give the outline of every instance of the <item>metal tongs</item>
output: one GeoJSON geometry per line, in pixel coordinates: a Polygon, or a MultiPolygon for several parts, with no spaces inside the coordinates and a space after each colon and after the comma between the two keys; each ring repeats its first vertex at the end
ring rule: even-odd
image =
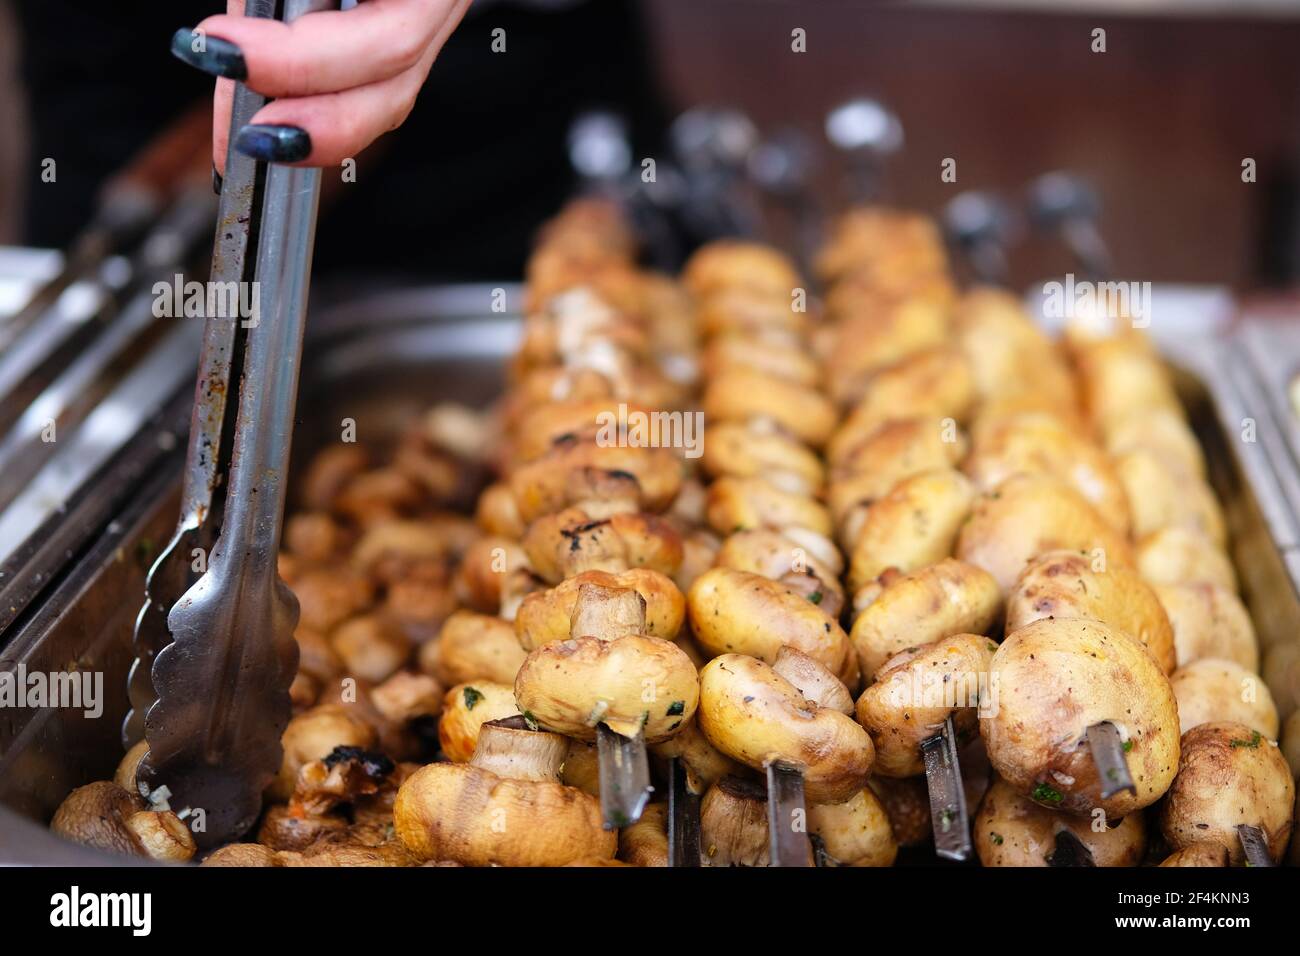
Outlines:
{"type": "MultiPolygon", "coordinates": [[[[140,791],[157,806],[170,806],[186,819],[200,848],[240,837],[260,815],[262,793],[281,765],[280,737],[290,717],[289,687],[297,668],[297,600],[278,575],[277,564],[320,186],[320,170],[261,164],[230,150],[222,192],[211,275],[214,290],[223,291],[248,280],[253,258],[253,316],[207,315],[177,530],[147,576],[147,599],[136,625],[136,658],[129,681],[132,709],[122,731],[127,744],[144,736],[149,748],[136,777],[140,791]]],[[[230,140],[263,104],[263,98],[240,84],[235,92],[230,140]]],[[[285,0],[283,20],[338,6],[328,0],[285,0]]],[[[275,0],[247,0],[246,15],[271,17],[275,0]]]]}

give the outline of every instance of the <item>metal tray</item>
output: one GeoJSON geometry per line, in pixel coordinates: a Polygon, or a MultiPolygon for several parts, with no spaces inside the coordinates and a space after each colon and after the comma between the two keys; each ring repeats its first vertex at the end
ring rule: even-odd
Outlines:
{"type": "MultiPolygon", "coordinates": [[[[135,462],[116,463],[118,483],[132,485],[126,505],[39,606],[14,622],[0,647],[0,667],[11,669],[23,662],[28,671],[88,670],[103,674],[104,710],[99,719],[86,719],[80,710],[0,710],[0,862],[120,865],[131,862],[63,842],[44,826],[71,788],[110,776],[121,755],[118,732],[127,704],[125,693],[132,625],[152,551],[170,532],[175,520],[188,394],[182,394],[128,452],[135,462]]],[[[518,345],[520,288],[504,284],[421,288],[356,297],[313,313],[304,361],[294,459],[298,463],[339,432],[345,418],[353,418],[360,441],[383,445],[414,415],[441,399],[480,405],[501,393],[504,361],[518,345]],[[494,290],[505,289],[506,312],[493,312],[494,290]]],[[[1246,365],[1248,346],[1238,333],[1229,341],[1186,342],[1169,354],[1188,413],[1206,450],[1212,484],[1224,502],[1244,596],[1252,612],[1264,652],[1300,639],[1300,598],[1292,573],[1300,567],[1300,541],[1293,490],[1300,489],[1300,475],[1284,433],[1290,426],[1283,395],[1280,407],[1246,365]],[[1257,419],[1258,442],[1249,445],[1235,439],[1246,416],[1257,419]]],[[[1299,704],[1300,687],[1272,687],[1284,716],[1299,704]]]]}

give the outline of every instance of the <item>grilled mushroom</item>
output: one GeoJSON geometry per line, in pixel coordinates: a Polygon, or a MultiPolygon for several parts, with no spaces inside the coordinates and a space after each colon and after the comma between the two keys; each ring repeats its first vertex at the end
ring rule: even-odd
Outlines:
{"type": "Polygon", "coordinates": [[[568,743],[558,734],[529,730],[521,718],[485,724],[469,764],[431,764],[414,773],[400,787],[394,807],[395,832],[408,851],[421,860],[446,859],[472,866],[560,866],[586,858],[612,859],[616,849],[616,834],[603,830],[598,799],[558,782],[568,743]]]}
{"type": "Polygon", "coordinates": [[[1171,785],[1178,762],[1178,716],[1173,690],[1158,664],[1134,637],[1093,620],[1039,620],[1007,636],[989,665],[990,681],[996,683],[996,705],[980,715],[980,728],[992,766],[1016,791],[1051,809],[1085,815],[1100,808],[1108,818],[1118,818],[1156,802],[1171,785]],[[1123,790],[1103,799],[1103,782],[1087,742],[1087,728],[1104,721],[1115,724],[1125,742],[1126,759],[1138,793],[1123,790]]]}
{"type": "Polygon", "coordinates": [[[723,654],[709,663],[700,674],[700,728],[715,747],[737,761],[759,771],[776,760],[802,771],[809,803],[836,803],[848,800],[864,787],[875,753],[867,732],[845,714],[807,699],[792,683],[762,661],[742,654],[723,654]]]}
{"type": "Polygon", "coordinates": [[[1092,865],[1100,867],[1137,866],[1144,857],[1147,835],[1142,812],[1132,813],[1118,820],[1108,820],[1101,816],[1075,816],[1050,810],[1023,795],[1004,780],[996,779],[980,804],[973,821],[974,841],[980,861],[984,866],[1026,866],[1035,867],[1088,864],[1062,860],[1060,842],[1064,833],[1075,854],[1081,845],[1092,865]]]}
{"type": "Polygon", "coordinates": [[[1083,618],[1097,620],[1127,633],[1141,641],[1166,673],[1172,673],[1175,664],[1174,631],[1155,591],[1134,571],[1122,566],[1107,566],[1101,571],[1091,555],[1068,551],[1052,551],[1041,555],[1026,566],[1008,597],[1006,623],[1008,634],[1040,619],[1083,618]]]}
{"type": "Polygon", "coordinates": [[[695,711],[699,696],[697,673],[689,658],[676,644],[645,634],[645,602],[636,591],[584,583],[579,592],[569,639],[541,645],[529,653],[515,678],[515,697],[522,711],[545,727],[585,740],[594,740],[599,723],[628,737],[642,731],[648,744],[670,738],[695,711]]]}
{"type": "Polygon", "coordinates": [[[947,559],[905,576],[889,572],[854,596],[860,611],[849,634],[865,678],[869,683],[886,661],[902,651],[953,635],[964,633],[982,634],[990,631],[999,617],[1002,601],[997,581],[983,569],[952,559],[947,559]]]}
{"type": "Polygon", "coordinates": [[[1278,713],[1267,685],[1260,677],[1232,661],[1212,658],[1200,658],[1173,672],[1171,682],[1177,701],[1181,732],[1185,732],[1204,723],[1231,722],[1243,724],[1262,734],[1269,740],[1277,740],[1279,727],[1278,713]]]}
{"type": "Polygon", "coordinates": [[[858,681],[858,663],[847,636],[837,621],[815,602],[781,583],[756,574],[720,567],[703,574],[694,584],[686,599],[692,631],[698,643],[710,654],[743,653],[773,664],[781,647],[790,646],[806,654],[825,666],[848,686],[856,686],[858,681]]]}
{"type": "Polygon", "coordinates": [[[110,781],[100,781],[75,789],[56,810],[50,825],[54,833],[76,842],[110,852],[148,858],[164,862],[182,862],[192,858],[197,849],[187,825],[171,811],[149,811],[143,799],[110,781]]]}
{"type": "Polygon", "coordinates": [[[1177,774],[1159,810],[1160,828],[1172,848],[1179,850],[1198,843],[1213,843],[1227,850],[1234,865],[1243,863],[1244,857],[1236,827],[1244,823],[1262,829],[1270,855],[1276,862],[1283,858],[1294,824],[1295,790],[1289,767],[1276,746],[1259,732],[1239,723],[1215,722],[1197,726],[1183,734],[1177,774]]]}

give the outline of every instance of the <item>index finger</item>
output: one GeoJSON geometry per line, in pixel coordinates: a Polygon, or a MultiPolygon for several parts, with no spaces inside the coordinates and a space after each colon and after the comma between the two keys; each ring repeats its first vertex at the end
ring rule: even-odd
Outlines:
{"type": "Polygon", "coordinates": [[[352,9],[307,14],[290,23],[220,14],[203,20],[193,31],[231,42],[240,50],[247,72],[246,84],[269,97],[301,96],[338,91],[390,79],[415,65],[452,17],[459,18],[463,5],[453,0],[370,0],[352,9]]]}

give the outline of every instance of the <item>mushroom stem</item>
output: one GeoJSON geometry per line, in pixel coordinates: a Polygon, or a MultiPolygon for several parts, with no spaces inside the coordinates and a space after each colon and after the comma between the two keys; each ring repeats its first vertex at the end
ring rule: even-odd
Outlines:
{"type": "Polygon", "coordinates": [[[853,713],[854,705],[853,698],[843,683],[828,669],[814,658],[788,645],[781,647],[772,666],[774,671],[798,689],[805,697],[818,705],[847,714],[853,713]]]}
{"type": "Polygon", "coordinates": [[[629,588],[612,588],[594,584],[582,584],[571,617],[570,635],[574,637],[595,637],[606,642],[622,637],[646,634],[646,601],[638,592],[629,588]]]}
{"type": "Polygon", "coordinates": [[[476,746],[469,764],[507,779],[559,782],[568,747],[568,740],[559,734],[530,730],[521,716],[486,722],[480,730],[476,746]]]}

